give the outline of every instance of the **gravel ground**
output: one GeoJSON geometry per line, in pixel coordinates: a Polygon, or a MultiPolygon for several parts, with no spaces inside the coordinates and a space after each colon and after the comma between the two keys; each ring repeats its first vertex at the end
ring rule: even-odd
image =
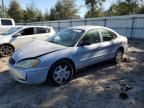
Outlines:
{"type": "Polygon", "coordinates": [[[9,75],[9,71],[7,65],[8,58],[0,58],[0,108],[144,108],[144,45],[138,42],[133,42],[136,44],[131,45],[127,54],[125,55],[123,63],[116,65],[110,62],[100,63],[90,67],[76,74],[71,82],[66,85],[58,87],[53,87],[47,84],[35,85],[29,85],[21,84],[13,80],[9,75]]]}

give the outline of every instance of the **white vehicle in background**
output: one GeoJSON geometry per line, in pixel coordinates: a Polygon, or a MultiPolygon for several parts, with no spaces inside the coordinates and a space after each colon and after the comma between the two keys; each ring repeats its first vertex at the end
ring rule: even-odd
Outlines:
{"type": "Polygon", "coordinates": [[[0,18],[0,34],[5,32],[9,30],[10,28],[15,27],[15,21],[13,19],[5,18],[0,18]]]}
{"type": "Polygon", "coordinates": [[[33,41],[34,40],[46,40],[49,38],[47,37],[55,34],[55,33],[54,29],[52,27],[42,26],[17,26],[12,28],[6,32],[1,34],[0,37],[0,56],[4,57],[9,56],[15,51],[15,49],[20,47],[33,41]]]}

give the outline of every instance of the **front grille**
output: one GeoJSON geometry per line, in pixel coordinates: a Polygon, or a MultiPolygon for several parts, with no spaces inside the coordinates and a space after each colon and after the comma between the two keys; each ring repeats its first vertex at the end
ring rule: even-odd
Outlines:
{"type": "Polygon", "coordinates": [[[11,57],[9,60],[9,63],[13,65],[15,64],[15,60],[11,57]]]}

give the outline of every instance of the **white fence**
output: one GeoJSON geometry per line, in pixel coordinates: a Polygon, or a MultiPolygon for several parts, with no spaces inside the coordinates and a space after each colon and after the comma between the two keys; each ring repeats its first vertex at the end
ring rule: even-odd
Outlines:
{"type": "Polygon", "coordinates": [[[92,25],[103,26],[111,28],[116,31],[120,34],[126,36],[131,39],[144,39],[144,15],[132,15],[130,16],[121,16],[109,17],[93,18],[83,19],[69,20],[65,20],[49,21],[40,22],[24,23],[19,23],[16,25],[36,25],[49,26],[53,27],[56,31],[57,32],[63,29],[74,26],[88,25],[92,25]]]}

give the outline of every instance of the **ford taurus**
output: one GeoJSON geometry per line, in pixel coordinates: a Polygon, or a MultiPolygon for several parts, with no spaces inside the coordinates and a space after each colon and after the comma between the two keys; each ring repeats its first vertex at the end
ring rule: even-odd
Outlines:
{"type": "Polygon", "coordinates": [[[95,26],[75,26],[77,27],[72,27],[59,32],[54,35],[49,37],[47,41],[34,41],[29,44],[28,44],[23,47],[16,50],[12,56],[9,61],[10,72],[13,77],[13,78],[22,83],[31,84],[36,84],[48,81],[56,85],[61,85],[65,84],[69,82],[76,70],[83,68],[96,63],[111,59],[116,63],[117,63],[121,62],[123,55],[127,50],[128,46],[127,39],[126,37],[120,35],[114,31],[110,29],[105,27],[95,26]]]}

